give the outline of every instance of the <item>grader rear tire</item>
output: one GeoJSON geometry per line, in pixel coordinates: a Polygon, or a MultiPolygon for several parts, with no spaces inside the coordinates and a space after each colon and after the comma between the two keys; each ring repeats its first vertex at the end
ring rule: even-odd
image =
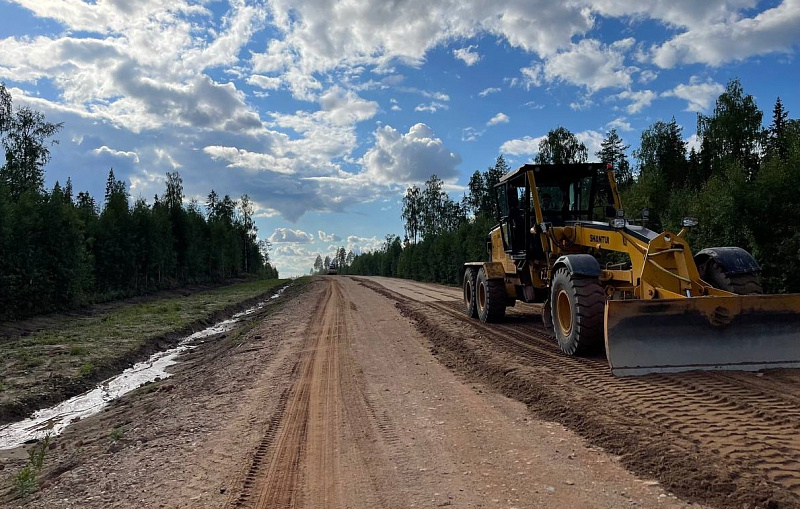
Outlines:
{"type": "Polygon", "coordinates": [[[568,269],[560,268],[552,279],[551,310],[552,321],[555,336],[561,350],[568,355],[584,355],[599,352],[603,347],[603,329],[605,294],[602,287],[596,279],[577,276],[570,273],[568,269]]]}
{"type": "Polygon", "coordinates": [[[487,279],[484,269],[482,267],[478,272],[476,282],[476,296],[475,300],[479,319],[484,323],[491,322],[498,322],[504,318],[507,298],[504,281],[499,279],[487,279]]]}
{"type": "Polygon", "coordinates": [[[760,275],[756,273],[751,273],[727,275],[719,264],[712,260],[706,264],[704,278],[709,283],[716,288],[740,295],[757,294],[763,294],[763,290],[761,282],[760,275]]]}
{"type": "Polygon", "coordinates": [[[476,302],[476,287],[477,269],[472,267],[468,267],[465,272],[463,284],[463,294],[465,310],[467,315],[472,318],[478,318],[478,310],[476,302]]]}

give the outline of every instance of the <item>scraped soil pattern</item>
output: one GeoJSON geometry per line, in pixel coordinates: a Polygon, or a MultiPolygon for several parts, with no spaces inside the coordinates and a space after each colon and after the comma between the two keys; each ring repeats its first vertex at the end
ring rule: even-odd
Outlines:
{"type": "Polygon", "coordinates": [[[658,479],[662,485],[682,498],[721,508],[759,507],[772,508],[800,507],[800,370],[773,370],[759,374],[733,371],[685,373],[628,378],[611,377],[605,357],[575,358],[561,354],[534,314],[510,308],[504,323],[487,325],[467,317],[458,302],[417,303],[393,293],[372,282],[361,280],[361,284],[396,301],[396,305],[432,343],[432,351],[445,365],[469,379],[490,384],[497,390],[524,403],[542,418],[560,422],[611,453],[620,455],[624,465],[637,474],[658,479]]]}
{"type": "Polygon", "coordinates": [[[326,294],[312,314],[313,318],[305,334],[302,354],[293,370],[294,386],[280,398],[278,408],[245,476],[242,490],[233,502],[234,507],[266,509],[303,506],[325,508],[348,507],[346,490],[357,493],[365,507],[403,507],[384,494],[398,491],[387,489],[393,479],[375,473],[389,471],[388,466],[377,464],[386,459],[377,453],[377,442],[392,442],[391,432],[381,423],[363,389],[364,385],[358,378],[363,376],[348,350],[348,315],[344,308],[346,300],[337,281],[327,286],[326,294]],[[362,471],[355,482],[345,486],[339,474],[341,457],[349,454],[356,457],[350,464],[357,464],[362,471]]]}

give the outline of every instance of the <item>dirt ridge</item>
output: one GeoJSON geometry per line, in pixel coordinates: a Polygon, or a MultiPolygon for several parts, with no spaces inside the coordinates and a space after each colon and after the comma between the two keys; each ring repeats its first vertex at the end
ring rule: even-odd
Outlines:
{"type": "MultiPolygon", "coordinates": [[[[561,385],[557,377],[547,371],[546,364],[528,365],[516,354],[500,356],[486,339],[497,335],[497,327],[487,329],[468,321],[467,326],[480,328],[485,335],[480,342],[466,340],[473,331],[447,330],[441,326],[442,321],[429,318],[431,308],[450,309],[457,306],[424,306],[395,296],[398,310],[414,322],[418,330],[430,338],[433,353],[448,367],[470,378],[488,383],[498,391],[522,402],[542,418],[558,421],[611,453],[620,455],[625,466],[637,474],[658,479],[665,487],[687,500],[705,503],[721,508],[736,507],[795,507],[800,505],[800,498],[795,491],[770,480],[745,461],[731,462],[676,434],[664,433],[662,429],[648,427],[646,421],[627,419],[625,408],[617,408],[620,420],[613,420],[600,400],[582,393],[583,400],[577,400],[571,393],[572,387],[561,385]],[[649,437],[649,430],[657,433],[649,437]]],[[[579,359],[591,365],[603,364],[601,360],[579,359]]]]}

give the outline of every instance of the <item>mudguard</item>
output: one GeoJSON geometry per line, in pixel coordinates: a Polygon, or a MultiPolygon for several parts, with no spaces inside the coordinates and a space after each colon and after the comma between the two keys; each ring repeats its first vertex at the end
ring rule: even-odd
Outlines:
{"type": "Polygon", "coordinates": [[[605,317],[605,341],[607,357],[613,374],[619,376],[665,373],[695,370],[740,370],[753,371],[772,368],[800,368],[800,294],[787,295],[757,295],[646,300],[611,300],[606,302],[605,317]]]}
{"type": "Polygon", "coordinates": [[[554,271],[560,266],[564,266],[568,268],[570,273],[583,276],[594,277],[599,277],[602,271],[598,261],[591,254],[573,254],[559,257],[554,264],[554,271]]]}
{"type": "Polygon", "coordinates": [[[702,267],[708,259],[713,259],[722,268],[726,275],[733,275],[755,273],[761,272],[761,268],[749,252],[739,247],[715,247],[701,250],[694,257],[696,263],[698,267],[702,267]]]}

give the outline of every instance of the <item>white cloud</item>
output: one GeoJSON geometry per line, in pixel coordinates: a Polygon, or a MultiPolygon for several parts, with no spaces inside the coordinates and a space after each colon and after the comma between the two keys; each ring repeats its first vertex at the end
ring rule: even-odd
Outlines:
{"type": "Polygon", "coordinates": [[[485,97],[490,94],[499,92],[502,90],[499,88],[494,87],[490,87],[481,91],[478,95],[482,97],[485,97]]]}
{"type": "Polygon", "coordinates": [[[658,73],[651,70],[642,70],[639,75],[639,82],[643,84],[649,83],[653,81],[658,77],[658,73]]]}
{"type": "MultiPolygon", "coordinates": [[[[369,0],[297,2],[293,0],[274,0],[271,5],[275,23],[286,35],[280,47],[267,48],[266,55],[292,54],[292,65],[301,67],[308,72],[326,71],[344,65],[366,64],[388,66],[397,61],[410,65],[421,65],[428,50],[445,41],[469,37],[485,32],[504,38],[513,46],[544,55],[568,45],[572,36],[588,31],[594,24],[589,10],[580,5],[542,0],[514,0],[504,3],[464,2],[453,0],[437,2],[411,1],[393,4],[390,10],[369,0]]],[[[255,54],[253,59],[260,62],[264,57],[255,54]]]]}
{"type": "Polygon", "coordinates": [[[658,97],[658,94],[653,91],[649,90],[633,91],[627,90],[615,95],[614,98],[621,100],[630,101],[630,103],[626,108],[627,113],[632,114],[641,112],[642,110],[650,105],[654,99],[658,97]]]}
{"type": "Polygon", "coordinates": [[[488,127],[489,126],[496,125],[502,123],[507,123],[510,121],[509,117],[505,114],[501,112],[499,112],[491,119],[487,122],[488,127]]]}
{"type": "Polygon", "coordinates": [[[513,155],[532,155],[538,153],[539,148],[539,143],[547,137],[545,136],[534,138],[527,136],[526,137],[519,139],[508,140],[501,145],[500,150],[501,153],[513,155]]]}
{"type": "Polygon", "coordinates": [[[607,88],[627,87],[631,82],[632,69],[625,66],[624,61],[623,48],[605,45],[595,39],[584,39],[573,45],[568,50],[559,53],[548,59],[544,66],[544,74],[549,81],[562,80],[572,84],[585,87],[591,92],[607,88]]]}
{"type": "Polygon", "coordinates": [[[630,132],[633,131],[633,128],[629,122],[623,117],[618,117],[610,122],[606,125],[609,129],[614,128],[620,131],[630,132]]]}
{"type": "Polygon", "coordinates": [[[476,129],[471,127],[467,127],[462,130],[462,141],[472,142],[473,141],[477,141],[478,138],[483,135],[485,131],[480,131],[476,129]]]}
{"type": "Polygon", "coordinates": [[[542,85],[543,71],[543,66],[538,63],[533,63],[530,67],[519,69],[523,76],[522,84],[526,89],[530,89],[532,87],[538,87],[542,85]]]}
{"type": "Polygon", "coordinates": [[[114,150],[104,145],[91,151],[93,154],[100,155],[109,155],[115,157],[131,159],[134,163],[139,163],[139,159],[138,155],[134,152],[130,151],[124,151],[114,150]]]}
{"type": "Polygon", "coordinates": [[[676,97],[687,101],[686,111],[698,112],[707,110],[720,94],[724,92],[724,87],[720,84],[708,79],[703,83],[698,77],[692,76],[689,84],[680,84],[673,89],[662,93],[662,97],[676,97]]]}
{"type": "Polygon", "coordinates": [[[686,144],[686,149],[688,153],[691,149],[695,149],[696,152],[699,152],[701,149],[701,145],[702,139],[694,132],[688,139],[684,140],[686,144]]]}
{"type": "Polygon", "coordinates": [[[339,242],[343,239],[337,235],[333,234],[328,234],[320,229],[318,232],[318,237],[320,241],[328,243],[335,242],[339,242]]]}
{"type": "MultiPolygon", "coordinates": [[[[714,18],[714,23],[705,23],[701,25],[686,24],[691,28],[653,49],[653,62],[663,68],[671,68],[681,64],[701,63],[716,66],[732,61],[745,59],[752,56],[773,53],[790,53],[800,40],[800,2],[796,0],[784,0],[778,5],[749,18],[740,16],[734,12],[729,12],[727,16],[714,18]]],[[[746,2],[746,7],[752,7],[755,2],[746,2]]]]}
{"type": "Polygon", "coordinates": [[[756,0],[705,0],[701,2],[696,0],[673,0],[669,2],[642,2],[638,0],[593,0],[592,5],[593,10],[604,16],[621,17],[631,17],[639,19],[650,19],[659,20],[672,27],[702,28],[708,25],[730,19],[738,9],[755,7],[756,0]]]}
{"type": "Polygon", "coordinates": [[[280,88],[282,82],[281,78],[277,77],[271,77],[257,74],[253,74],[247,79],[247,83],[268,90],[276,90],[280,88]]]}
{"type": "Polygon", "coordinates": [[[590,161],[596,160],[595,153],[599,151],[604,137],[602,133],[592,130],[575,133],[575,137],[587,147],[588,159],[590,161]]]}
{"type": "Polygon", "coordinates": [[[456,58],[463,61],[467,66],[472,66],[476,64],[481,59],[481,55],[472,50],[478,47],[475,45],[470,45],[469,47],[463,48],[453,50],[453,53],[456,58]]]}
{"type": "Polygon", "coordinates": [[[203,147],[203,151],[215,160],[223,160],[227,162],[227,166],[231,168],[242,168],[250,170],[255,170],[268,171],[285,174],[291,174],[295,173],[291,159],[287,158],[277,157],[273,154],[261,153],[256,153],[234,147],[214,146],[203,147]]]}
{"type": "Polygon", "coordinates": [[[434,101],[428,104],[421,104],[415,107],[415,111],[420,112],[424,112],[435,113],[441,109],[446,110],[450,108],[445,104],[434,101]]]}
{"type": "Polygon", "coordinates": [[[367,101],[359,97],[352,91],[346,91],[340,87],[334,86],[320,96],[319,102],[323,110],[329,113],[329,117],[332,122],[339,125],[353,124],[373,117],[378,109],[378,104],[373,101],[367,101]]]}
{"type": "Polygon", "coordinates": [[[314,242],[314,235],[300,230],[296,230],[288,228],[276,228],[270,236],[268,240],[273,244],[280,243],[285,243],[308,244],[314,242]]]}
{"type": "Polygon", "coordinates": [[[461,162],[461,157],[449,150],[427,125],[419,123],[410,128],[407,134],[403,134],[390,126],[385,126],[376,130],[374,134],[376,140],[375,145],[366,152],[362,162],[370,179],[376,182],[389,183],[402,183],[425,182],[433,172],[444,180],[455,179],[458,174],[456,168],[461,162]]]}

